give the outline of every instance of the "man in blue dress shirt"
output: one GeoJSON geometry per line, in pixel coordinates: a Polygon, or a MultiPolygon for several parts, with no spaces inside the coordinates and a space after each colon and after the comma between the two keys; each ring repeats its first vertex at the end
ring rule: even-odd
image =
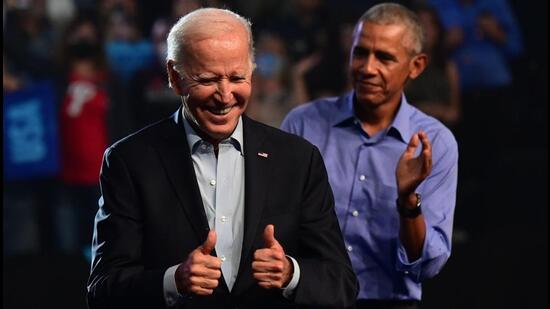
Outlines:
{"type": "Polygon", "coordinates": [[[336,202],[336,211],[350,258],[361,285],[356,308],[418,308],[421,300],[421,282],[438,274],[450,256],[453,218],[456,198],[458,149],[456,141],[451,132],[437,120],[423,113],[408,103],[403,93],[406,82],[420,75],[427,63],[427,57],[422,51],[423,33],[415,15],[403,6],[396,4],[379,4],[366,12],[360,19],[355,28],[350,60],[350,69],[354,90],[340,97],[320,99],[292,110],[281,125],[284,130],[303,136],[319,148],[325,161],[336,202]]]}

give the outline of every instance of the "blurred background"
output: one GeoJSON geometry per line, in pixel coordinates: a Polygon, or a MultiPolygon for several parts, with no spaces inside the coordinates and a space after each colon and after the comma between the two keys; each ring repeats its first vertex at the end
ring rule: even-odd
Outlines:
{"type": "MultiPolygon", "coordinates": [[[[197,8],[207,6],[229,8],[251,19],[255,38],[257,67],[253,79],[253,95],[247,113],[253,118],[277,127],[291,108],[322,96],[340,95],[350,89],[347,73],[347,63],[354,24],[363,12],[380,1],[356,0],[241,0],[225,1],[175,0],[169,1],[103,0],[3,0],[3,294],[3,308],[86,308],[85,293],[90,264],[90,246],[94,216],[99,195],[98,178],[103,151],[116,140],[174,112],[181,102],[168,87],[164,64],[167,34],[172,24],[181,16],[197,8]]],[[[446,124],[456,135],[460,151],[458,192],[451,259],[438,276],[424,283],[423,308],[548,308],[548,124],[547,1],[463,0],[419,0],[415,1],[396,1],[417,11],[427,34],[426,51],[432,60],[422,77],[408,84],[406,90],[409,101],[446,124]]]]}

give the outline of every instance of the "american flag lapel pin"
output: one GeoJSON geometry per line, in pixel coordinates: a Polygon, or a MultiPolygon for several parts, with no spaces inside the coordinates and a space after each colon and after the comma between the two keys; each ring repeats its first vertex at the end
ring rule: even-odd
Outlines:
{"type": "Polygon", "coordinates": [[[264,158],[268,158],[268,154],[264,152],[258,152],[257,155],[262,157],[264,158]]]}

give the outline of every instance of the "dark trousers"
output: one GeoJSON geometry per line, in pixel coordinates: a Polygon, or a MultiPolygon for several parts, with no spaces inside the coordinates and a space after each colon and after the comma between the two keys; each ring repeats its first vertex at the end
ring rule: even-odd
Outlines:
{"type": "Polygon", "coordinates": [[[353,308],[356,309],[420,309],[420,301],[412,300],[358,300],[353,308]]]}

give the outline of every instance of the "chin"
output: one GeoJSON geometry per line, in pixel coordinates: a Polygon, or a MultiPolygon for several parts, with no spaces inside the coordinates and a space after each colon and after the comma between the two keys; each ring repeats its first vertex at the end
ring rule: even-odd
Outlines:
{"type": "Polygon", "coordinates": [[[357,92],[356,95],[357,101],[361,103],[366,103],[371,104],[377,101],[377,96],[373,94],[369,93],[365,93],[357,92]]]}
{"type": "Polygon", "coordinates": [[[236,127],[237,122],[234,123],[232,122],[222,125],[218,125],[210,123],[209,123],[204,126],[203,127],[208,135],[217,140],[222,140],[228,138],[233,132],[236,127]]]}

